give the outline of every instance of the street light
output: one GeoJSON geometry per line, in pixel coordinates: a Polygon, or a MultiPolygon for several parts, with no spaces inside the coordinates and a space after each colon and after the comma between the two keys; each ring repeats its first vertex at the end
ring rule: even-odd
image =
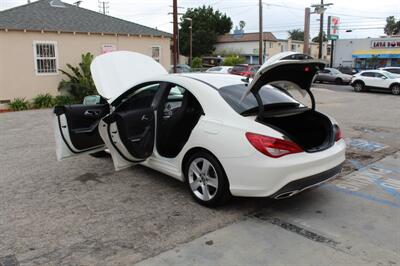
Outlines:
{"type": "Polygon", "coordinates": [[[192,63],[192,24],[193,22],[191,18],[184,18],[184,20],[186,20],[190,22],[190,24],[189,31],[190,29],[189,36],[189,43],[190,47],[189,58],[189,64],[191,67],[192,63]]]}

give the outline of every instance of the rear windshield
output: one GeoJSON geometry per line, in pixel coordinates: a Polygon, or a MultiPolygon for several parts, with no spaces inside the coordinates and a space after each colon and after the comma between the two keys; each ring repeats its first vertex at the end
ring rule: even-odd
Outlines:
{"type": "MultiPolygon", "coordinates": [[[[242,96],[248,87],[244,84],[240,84],[223,87],[219,89],[219,93],[223,98],[237,113],[241,114],[251,109],[258,108],[258,105],[256,99],[253,94],[250,94],[245,98],[241,101],[242,96]]],[[[279,103],[300,103],[297,101],[282,90],[277,88],[270,85],[265,85],[260,89],[259,94],[261,98],[264,105],[274,104],[279,103]]]]}
{"type": "Polygon", "coordinates": [[[245,66],[234,66],[232,70],[236,72],[241,72],[246,71],[247,67],[245,66]]]}

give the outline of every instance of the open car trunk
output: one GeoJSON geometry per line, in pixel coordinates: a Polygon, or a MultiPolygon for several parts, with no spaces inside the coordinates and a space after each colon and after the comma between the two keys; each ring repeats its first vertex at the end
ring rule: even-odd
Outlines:
{"type": "Polygon", "coordinates": [[[330,147],[334,144],[334,128],[329,118],[314,110],[310,109],[301,113],[289,114],[282,116],[258,117],[257,121],[275,129],[283,134],[302,148],[305,152],[314,152],[326,149],[330,147]]]}
{"type": "Polygon", "coordinates": [[[311,86],[316,73],[320,70],[324,68],[325,64],[321,61],[312,59],[303,54],[291,53],[289,56],[284,53],[275,56],[262,65],[260,69],[252,80],[242,98],[242,101],[252,93],[256,99],[258,104],[258,114],[256,120],[277,130],[293,141],[307,152],[313,152],[323,150],[330,147],[334,144],[335,134],[333,125],[329,118],[315,110],[315,100],[311,90],[311,86]],[[293,93],[297,91],[304,96],[308,95],[311,102],[311,108],[307,107],[299,101],[295,100],[293,93]],[[290,99],[284,99],[278,96],[276,89],[286,93],[290,99]],[[267,90],[276,95],[264,95],[267,90]]]}

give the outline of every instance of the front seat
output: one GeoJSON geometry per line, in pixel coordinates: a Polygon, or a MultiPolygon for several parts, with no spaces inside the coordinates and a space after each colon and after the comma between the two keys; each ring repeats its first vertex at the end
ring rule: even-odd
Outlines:
{"type": "Polygon", "coordinates": [[[198,102],[193,95],[189,91],[185,91],[183,95],[181,107],[173,113],[169,118],[161,123],[158,136],[162,136],[159,139],[159,143],[158,147],[160,154],[166,157],[175,157],[180,152],[187,141],[189,137],[192,130],[196,124],[200,116],[201,112],[199,108],[200,106],[198,102]]]}

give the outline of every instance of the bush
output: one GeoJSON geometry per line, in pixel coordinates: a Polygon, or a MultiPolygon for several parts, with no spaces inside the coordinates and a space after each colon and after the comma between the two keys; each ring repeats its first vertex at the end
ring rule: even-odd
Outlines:
{"type": "Polygon", "coordinates": [[[40,94],[33,98],[33,107],[36,108],[48,108],[52,107],[54,103],[54,99],[53,96],[48,93],[44,93],[46,94],[40,94]]]}
{"type": "Polygon", "coordinates": [[[202,59],[198,57],[196,57],[192,59],[191,67],[194,68],[202,68],[202,59]]]}
{"type": "Polygon", "coordinates": [[[244,57],[242,57],[235,55],[230,55],[224,59],[223,64],[225,66],[236,66],[234,65],[245,63],[245,61],[246,61],[244,57]]]}
{"type": "Polygon", "coordinates": [[[65,95],[59,95],[54,98],[54,105],[57,106],[68,105],[76,103],[71,96],[65,95]]]}
{"type": "Polygon", "coordinates": [[[29,102],[24,98],[15,98],[8,104],[11,110],[16,111],[26,110],[29,109],[29,102]]]}

